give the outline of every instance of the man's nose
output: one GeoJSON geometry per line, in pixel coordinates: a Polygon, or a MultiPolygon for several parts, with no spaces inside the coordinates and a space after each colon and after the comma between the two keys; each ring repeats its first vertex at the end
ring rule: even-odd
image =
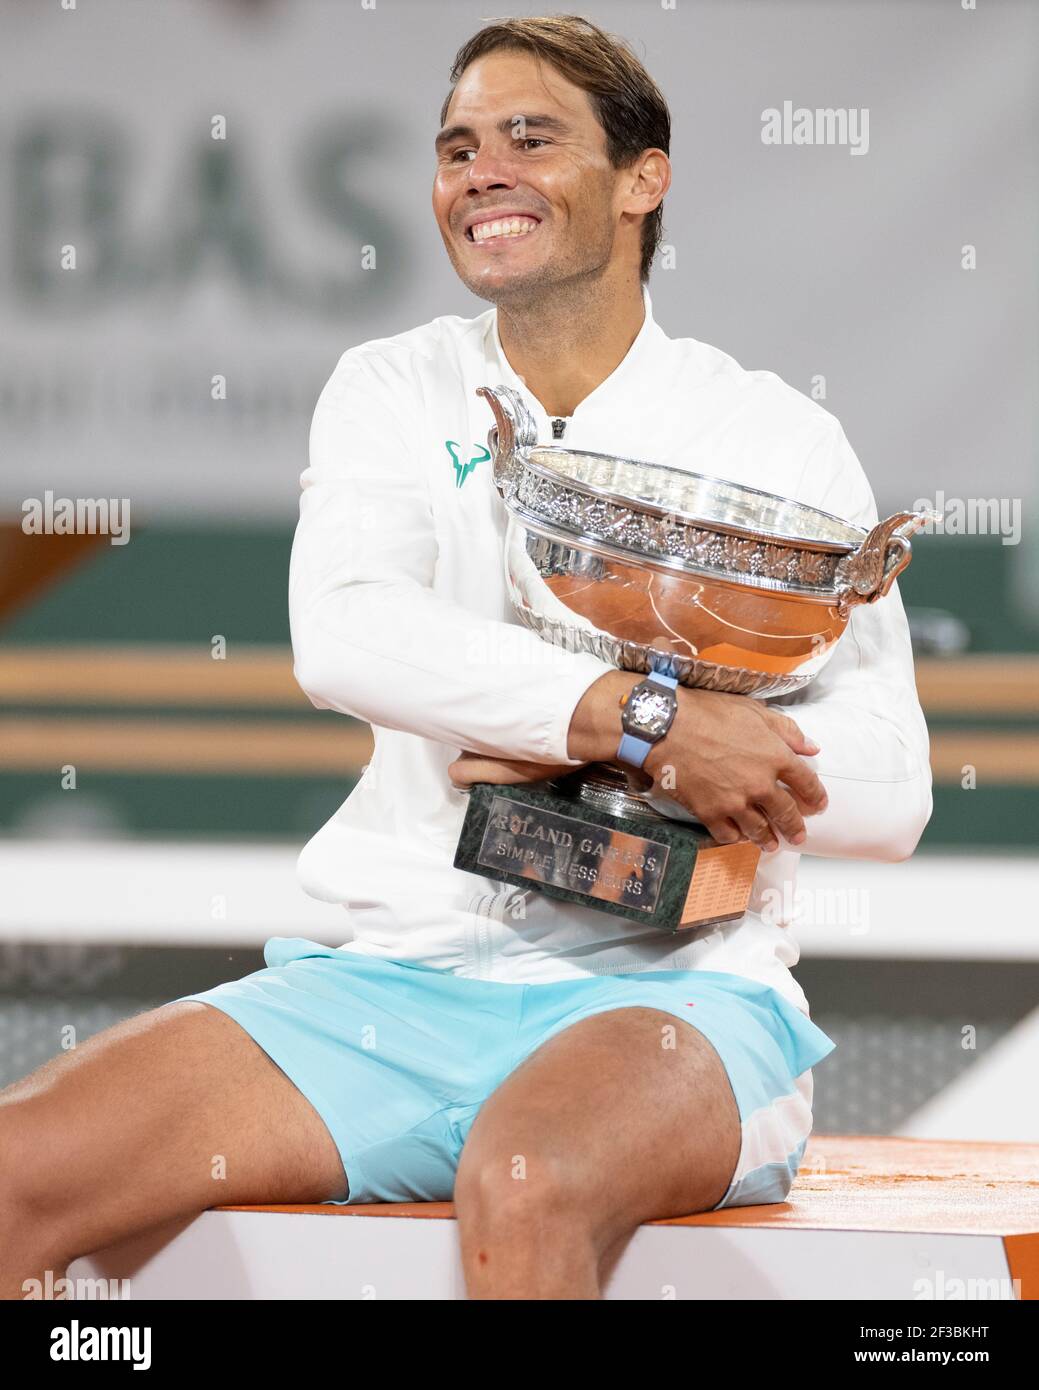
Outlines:
{"type": "Polygon", "coordinates": [[[469,183],[481,192],[497,186],[514,187],[517,181],[514,163],[510,152],[495,148],[482,147],[476,154],[469,166],[469,183]]]}

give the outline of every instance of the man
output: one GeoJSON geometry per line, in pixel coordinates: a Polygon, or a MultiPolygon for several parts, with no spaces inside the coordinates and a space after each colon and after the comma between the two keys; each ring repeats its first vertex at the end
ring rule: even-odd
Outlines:
{"type": "Polygon", "coordinates": [[[513,621],[502,569],[503,512],[488,472],[486,385],[513,385],[535,416],[541,438],[733,477],[869,525],[877,518],[871,491],[837,421],[768,372],[751,372],[695,339],[669,339],[655,322],[646,285],[670,178],[668,108],[633,54],[586,21],[564,17],[491,23],[459,52],[437,139],[433,208],[449,257],[464,284],[495,307],[472,320],[452,316],[345,352],[317,403],[289,585],[296,676],[314,704],[371,722],[376,752],[353,794],[302,854],[301,879],[313,895],[345,904],[352,940],[338,950],[284,937],[267,942],[265,970],[119,1025],[2,1094],[4,1291],[16,1297],[22,1280],[150,1224],[225,1203],[455,1198],[468,1291],[473,1297],[596,1298],[631,1233],[648,1218],[785,1198],[811,1127],[812,1066],[831,1050],[788,970],[798,957],[786,923],[799,853],[899,860],[911,854],[931,811],[926,730],[916,697],[907,629],[899,594],[857,611],[830,666],[786,707],[682,688],[671,730],[651,747],[643,766],[725,843],[749,838],[765,850],[745,917],[685,939],[458,871],[451,865],[471,782],[540,779],[563,767],[619,758],[620,700],[639,679],[588,656],[554,650],[513,621]],[[214,1154],[227,1163],[219,1189],[210,1176],[214,1154]]]}

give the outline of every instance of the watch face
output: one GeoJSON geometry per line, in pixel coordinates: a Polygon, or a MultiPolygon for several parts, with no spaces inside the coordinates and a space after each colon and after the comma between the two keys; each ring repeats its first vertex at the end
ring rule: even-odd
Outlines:
{"type": "Polygon", "coordinates": [[[630,731],[652,737],[659,737],[667,731],[675,704],[674,694],[647,687],[636,687],[629,699],[625,709],[632,727],[630,731]]]}

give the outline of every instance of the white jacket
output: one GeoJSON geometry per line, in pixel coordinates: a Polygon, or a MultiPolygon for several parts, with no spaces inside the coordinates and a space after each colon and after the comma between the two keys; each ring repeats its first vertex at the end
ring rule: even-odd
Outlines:
{"type": "MultiPolygon", "coordinates": [[[[481,979],[531,983],[595,973],[677,968],[723,971],[764,981],[806,1010],[804,995],[788,971],[799,955],[790,930],[799,853],[786,845],[762,858],[745,917],[688,938],[457,870],[452,863],[468,798],[450,784],[446,767],[464,749],[528,760],[566,762],[570,716],[584,692],[608,667],[593,656],[556,650],[518,624],[507,596],[503,568],[504,507],[492,484],[486,439],[494,418],[476,387],[504,383],[520,391],[537,422],[540,442],[552,441],[551,420],[504,358],[493,308],[470,320],[450,315],[392,337],[369,341],[344,352],[316,403],[290,574],[290,614],[296,678],[314,705],[370,722],[376,739],[372,761],[340,809],[302,851],[299,876],[309,894],[345,905],[352,939],[341,949],[409,961],[481,979]]],[[[690,338],[670,339],[654,320],[647,290],[645,323],[623,362],[576,409],[565,425],[566,444],[720,475],[805,502],[867,527],[878,517],[868,481],[836,418],[770,372],[745,370],[727,354],[690,338]]],[[[808,761],[828,788],[828,810],[808,819],[803,854],[897,861],[910,856],[932,811],[928,735],[916,692],[907,623],[897,586],[878,603],[857,608],[831,662],[807,689],[780,702],[823,750],[808,761]]]]}

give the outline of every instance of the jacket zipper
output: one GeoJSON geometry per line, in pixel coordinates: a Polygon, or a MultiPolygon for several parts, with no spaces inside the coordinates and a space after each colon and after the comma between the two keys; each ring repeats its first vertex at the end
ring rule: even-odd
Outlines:
{"type": "Polygon", "coordinates": [[[571,417],[553,418],[551,420],[553,439],[562,439],[567,425],[571,417]]]}
{"type": "Polygon", "coordinates": [[[485,979],[489,977],[492,963],[495,953],[493,935],[495,916],[496,894],[482,896],[470,904],[470,911],[477,919],[466,926],[468,964],[474,978],[485,979]]]}

